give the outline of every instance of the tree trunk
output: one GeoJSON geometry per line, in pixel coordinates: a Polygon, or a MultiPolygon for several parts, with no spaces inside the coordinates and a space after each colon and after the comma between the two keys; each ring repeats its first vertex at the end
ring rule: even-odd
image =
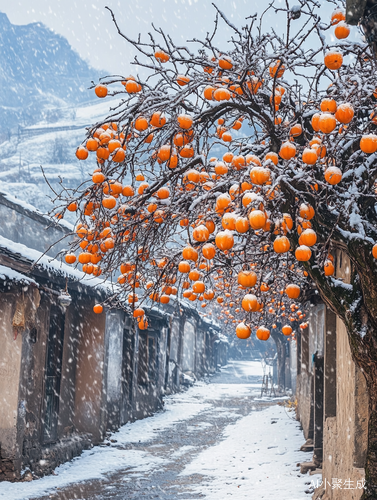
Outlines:
{"type": "Polygon", "coordinates": [[[368,433],[368,445],[365,469],[366,488],[362,497],[362,500],[375,500],[377,497],[377,377],[371,387],[368,383],[369,401],[369,410],[368,433]]]}

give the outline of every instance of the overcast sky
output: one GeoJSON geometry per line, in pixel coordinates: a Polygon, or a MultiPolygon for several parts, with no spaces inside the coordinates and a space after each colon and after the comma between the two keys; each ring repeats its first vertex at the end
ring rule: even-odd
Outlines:
{"type": "MultiPolygon", "coordinates": [[[[126,42],[120,38],[105,7],[107,5],[113,9],[121,29],[129,36],[135,38],[140,32],[145,33],[150,30],[151,22],[167,31],[180,43],[194,37],[199,37],[204,33],[212,30],[215,11],[211,0],[12,0],[0,0],[0,11],[5,12],[13,24],[26,24],[37,21],[42,22],[56,32],[66,37],[74,49],[93,66],[100,69],[106,69],[113,73],[129,74],[133,72],[129,62],[132,57],[132,53],[126,42]]],[[[217,0],[216,4],[235,25],[242,26],[245,22],[245,18],[265,8],[268,0],[217,0]]],[[[266,20],[266,24],[283,30],[282,13],[276,15],[272,13],[266,20]]],[[[328,20],[333,7],[322,0],[321,18],[328,20]]],[[[222,26],[220,33],[225,42],[229,37],[229,32],[222,26]]],[[[292,6],[299,1],[291,1],[292,6]]],[[[284,0],[277,0],[277,5],[284,0]]]]}

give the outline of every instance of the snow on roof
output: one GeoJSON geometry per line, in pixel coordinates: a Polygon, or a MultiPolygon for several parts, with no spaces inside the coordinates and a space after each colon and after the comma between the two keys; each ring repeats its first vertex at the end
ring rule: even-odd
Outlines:
{"type": "MultiPolygon", "coordinates": [[[[12,253],[19,255],[47,271],[57,276],[66,277],[76,282],[80,282],[86,286],[94,287],[109,294],[119,292],[118,286],[109,281],[94,277],[89,276],[79,270],[69,266],[66,264],[44,254],[38,250],[32,249],[23,244],[14,242],[0,235],[0,254],[2,248],[12,253]]],[[[7,277],[18,281],[38,284],[31,278],[29,278],[7,267],[0,266],[0,279],[7,277]]],[[[198,313],[202,321],[211,326],[218,326],[215,321],[203,316],[191,303],[185,300],[179,303],[187,310],[198,313]]],[[[158,311],[164,315],[168,314],[168,310],[161,308],[161,304],[148,304],[149,300],[146,304],[152,310],[158,311]]],[[[228,342],[227,337],[221,334],[220,341],[228,342]]],[[[171,296],[172,302],[176,302],[178,298],[171,296]]]]}
{"type": "Polygon", "coordinates": [[[189,311],[194,314],[198,315],[202,322],[206,323],[209,326],[220,328],[219,324],[217,323],[215,318],[211,318],[207,316],[199,310],[197,308],[194,304],[186,299],[180,299],[176,296],[170,294],[170,301],[168,305],[166,305],[159,303],[155,303],[148,299],[143,303],[152,311],[155,311],[161,314],[166,315],[175,315],[175,306],[179,305],[181,307],[185,309],[186,313],[189,311]]]}
{"type": "Polygon", "coordinates": [[[216,318],[208,317],[210,316],[206,315],[200,311],[198,311],[200,317],[203,322],[207,323],[212,326],[214,326],[220,328],[220,326],[216,320],[216,318]]]}
{"type": "Polygon", "coordinates": [[[102,291],[111,292],[116,292],[116,286],[99,278],[91,277],[77,269],[71,267],[66,264],[48,256],[39,251],[30,248],[20,243],[16,243],[1,236],[0,237],[0,254],[2,248],[5,249],[14,254],[18,254],[23,257],[32,262],[37,263],[38,266],[55,275],[69,278],[75,281],[79,281],[84,285],[101,289],[102,291]]]}
{"type": "Polygon", "coordinates": [[[32,205],[18,198],[17,198],[2,190],[0,190],[0,195],[10,202],[19,206],[26,210],[37,214],[42,217],[46,219],[46,222],[54,223],[54,224],[62,226],[71,231],[74,231],[74,226],[68,222],[62,219],[58,220],[53,220],[48,216],[32,205]]]}
{"type": "Polygon", "coordinates": [[[220,332],[218,332],[218,335],[220,342],[227,343],[229,343],[229,341],[228,337],[220,332]]]}
{"type": "Polygon", "coordinates": [[[0,280],[8,281],[8,280],[20,282],[24,284],[32,284],[38,287],[38,283],[31,278],[28,277],[8,267],[0,265],[0,280]]]}

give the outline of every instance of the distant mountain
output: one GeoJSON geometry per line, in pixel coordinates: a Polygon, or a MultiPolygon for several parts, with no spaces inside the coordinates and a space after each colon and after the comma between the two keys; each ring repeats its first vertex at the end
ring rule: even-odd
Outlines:
{"type": "Polygon", "coordinates": [[[0,12],[0,142],[6,138],[10,131],[17,130],[18,125],[27,126],[43,120],[52,123],[61,119],[59,108],[81,103],[94,99],[93,91],[87,90],[92,81],[97,81],[101,73],[92,68],[74,51],[65,38],[55,33],[39,22],[26,25],[12,25],[5,14],[0,12]]]}

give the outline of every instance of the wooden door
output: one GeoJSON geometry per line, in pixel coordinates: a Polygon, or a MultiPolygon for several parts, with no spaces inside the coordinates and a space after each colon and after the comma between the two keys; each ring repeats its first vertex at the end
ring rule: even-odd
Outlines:
{"type": "Polygon", "coordinates": [[[57,441],[57,432],[59,409],[60,385],[61,379],[64,333],[64,316],[61,310],[58,306],[52,306],[50,312],[50,321],[47,345],[45,372],[44,406],[43,427],[43,443],[51,443],[57,441]]]}

